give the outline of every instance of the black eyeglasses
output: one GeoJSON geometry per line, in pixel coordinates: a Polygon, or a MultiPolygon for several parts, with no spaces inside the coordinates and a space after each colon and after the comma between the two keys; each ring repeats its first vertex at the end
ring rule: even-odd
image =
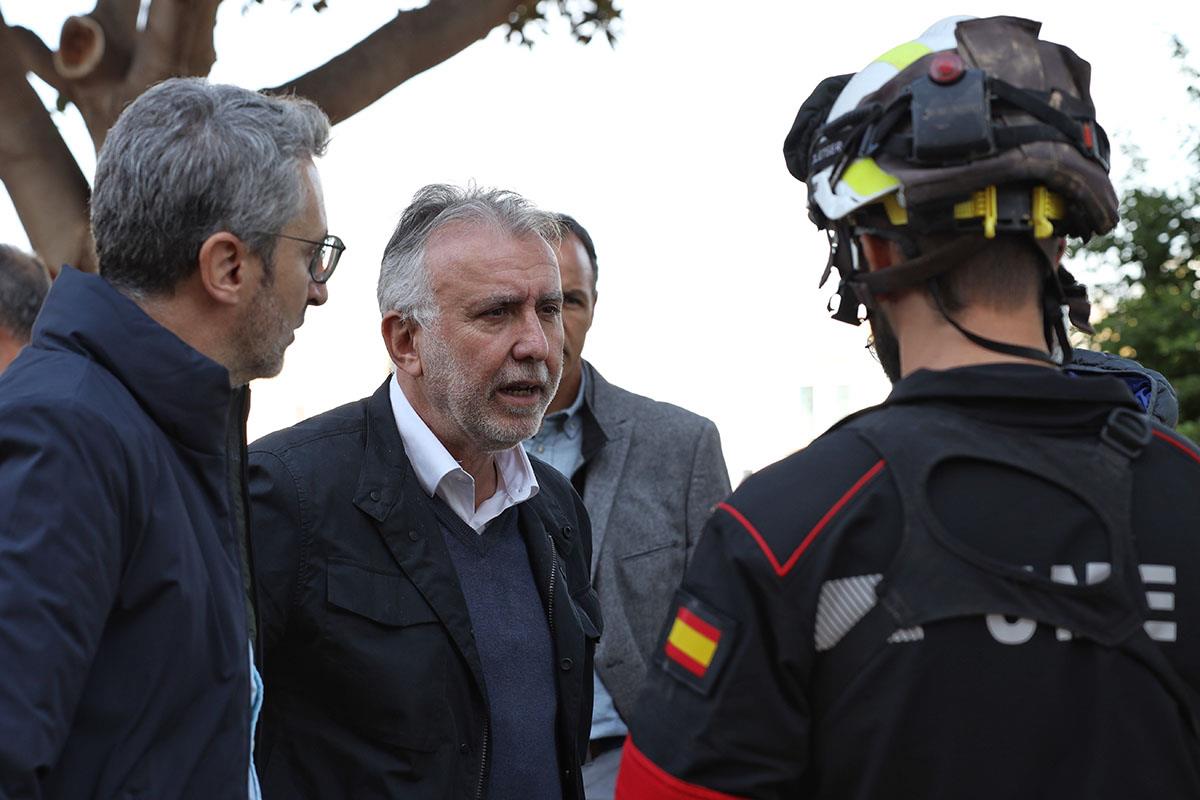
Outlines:
{"type": "Polygon", "coordinates": [[[309,263],[308,268],[311,279],[318,284],[326,283],[333,273],[346,246],[337,235],[328,235],[322,240],[316,241],[278,233],[263,233],[261,234],[310,244],[318,246],[309,263]]]}

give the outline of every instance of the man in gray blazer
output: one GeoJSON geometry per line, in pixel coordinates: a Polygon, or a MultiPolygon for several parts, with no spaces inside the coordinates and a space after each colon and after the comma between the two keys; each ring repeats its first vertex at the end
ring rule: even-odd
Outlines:
{"type": "Polygon", "coordinates": [[[607,382],[581,355],[595,309],[597,268],[594,244],[588,232],[570,216],[559,215],[565,231],[557,252],[562,284],[565,341],[562,380],[538,433],[524,444],[528,452],[567,475],[583,498],[593,529],[592,580],[599,595],[606,628],[595,654],[595,697],[588,762],[582,767],[587,800],[612,799],[628,719],[648,666],[657,655],[662,624],[703,525],[715,505],[729,494],[730,486],[717,430],[712,421],[683,409],[629,392],[607,382]]]}

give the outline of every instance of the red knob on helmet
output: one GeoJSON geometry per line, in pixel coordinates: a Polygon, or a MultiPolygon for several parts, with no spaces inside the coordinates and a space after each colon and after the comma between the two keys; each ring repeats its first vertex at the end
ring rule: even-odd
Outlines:
{"type": "Polygon", "coordinates": [[[952,84],[961,78],[965,71],[965,66],[960,56],[956,52],[950,51],[937,54],[931,59],[929,66],[929,73],[930,79],[939,84],[952,84]]]}

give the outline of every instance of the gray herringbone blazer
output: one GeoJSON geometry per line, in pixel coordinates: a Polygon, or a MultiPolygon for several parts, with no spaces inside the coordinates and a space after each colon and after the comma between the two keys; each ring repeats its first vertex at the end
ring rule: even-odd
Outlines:
{"type": "Polygon", "coordinates": [[[599,594],[605,628],[595,656],[596,667],[621,716],[628,722],[672,599],[704,524],[715,506],[729,494],[730,486],[717,429],[710,420],[681,408],[631,393],[607,382],[589,363],[583,362],[589,378],[586,403],[599,430],[585,431],[586,465],[581,469],[584,501],[593,525],[593,582],[599,594]]]}

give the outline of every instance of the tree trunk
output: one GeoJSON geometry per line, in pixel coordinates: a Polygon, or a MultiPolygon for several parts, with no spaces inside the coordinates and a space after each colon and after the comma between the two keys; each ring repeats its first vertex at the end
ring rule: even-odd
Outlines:
{"type": "Polygon", "coordinates": [[[4,111],[0,116],[0,179],[5,185],[33,247],[55,275],[63,263],[94,272],[97,267],[87,210],[91,189],[42,102],[27,81],[25,63],[19,56],[21,46],[16,40],[18,35],[0,19],[0,95],[4,100],[4,111]]]}
{"type": "MultiPolygon", "coordinates": [[[[22,28],[7,26],[0,14],[0,175],[36,251],[55,272],[62,262],[93,272],[98,268],[87,212],[90,187],[25,75],[31,71],[60,92],[62,100],[77,105],[98,152],[122,109],[153,83],[175,76],[207,76],[215,60],[213,33],[220,0],[151,0],[144,31],[135,28],[141,0],[98,0],[91,14],[65,20],[58,52],[53,53],[35,34],[22,28]]],[[[339,56],[291,82],[265,91],[303,95],[320,105],[335,125],[365,108],[408,79],[448,59],[509,20],[527,0],[431,0],[426,7],[399,12],[395,18],[339,56]]]]}

